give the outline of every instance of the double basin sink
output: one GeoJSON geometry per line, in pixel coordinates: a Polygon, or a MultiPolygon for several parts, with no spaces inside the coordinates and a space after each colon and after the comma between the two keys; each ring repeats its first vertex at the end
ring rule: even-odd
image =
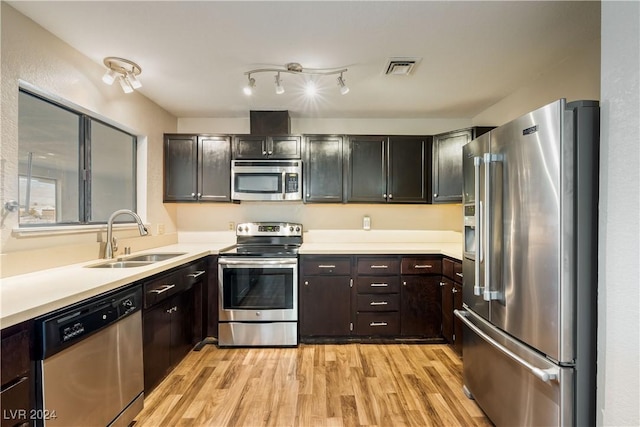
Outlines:
{"type": "Polygon", "coordinates": [[[106,261],[102,263],[93,265],[86,267],[93,268],[127,268],[140,267],[167,260],[179,256],[186,254],[184,253],[149,253],[151,254],[146,254],[106,261]]]}

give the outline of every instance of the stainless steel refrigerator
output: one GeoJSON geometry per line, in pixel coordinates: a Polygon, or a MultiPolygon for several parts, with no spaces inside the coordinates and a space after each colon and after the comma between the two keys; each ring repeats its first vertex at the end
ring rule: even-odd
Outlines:
{"type": "Polygon", "coordinates": [[[561,99],[496,128],[465,145],[463,149],[463,206],[464,212],[463,309],[455,314],[464,322],[463,345],[463,372],[465,393],[475,400],[496,426],[586,426],[595,424],[595,363],[596,329],[598,165],[599,139],[599,107],[596,101],[578,101],[569,103],[561,99]]]}

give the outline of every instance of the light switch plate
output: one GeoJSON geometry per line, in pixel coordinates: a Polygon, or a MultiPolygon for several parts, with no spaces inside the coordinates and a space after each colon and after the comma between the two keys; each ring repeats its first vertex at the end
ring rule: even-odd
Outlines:
{"type": "Polygon", "coordinates": [[[370,230],[371,228],[371,218],[368,216],[364,216],[363,219],[363,229],[366,230],[370,230]]]}

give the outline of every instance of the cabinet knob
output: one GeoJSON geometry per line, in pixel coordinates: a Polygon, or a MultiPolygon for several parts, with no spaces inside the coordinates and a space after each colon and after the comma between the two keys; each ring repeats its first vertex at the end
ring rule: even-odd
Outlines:
{"type": "Polygon", "coordinates": [[[201,193],[197,193],[197,197],[199,198],[203,195],[201,193]]]}
{"type": "Polygon", "coordinates": [[[273,153],[273,151],[268,151],[268,155],[272,155],[273,153]]]}
{"type": "Polygon", "coordinates": [[[391,194],[389,194],[389,199],[392,199],[393,197],[393,195],[391,194]]]}
{"type": "Polygon", "coordinates": [[[453,288],[452,291],[453,294],[460,292],[455,288],[453,288]]]}
{"type": "Polygon", "coordinates": [[[263,151],[262,153],[263,155],[267,155],[267,151],[263,151]]]}
{"type": "Polygon", "coordinates": [[[383,194],[383,198],[387,199],[385,198],[387,198],[387,194],[385,193],[383,194]]]}
{"type": "Polygon", "coordinates": [[[440,286],[442,287],[446,285],[445,284],[444,282],[440,282],[440,286]]]}
{"type": "Polygon", "coordinates": [[[304,282],[305,286],[308,286],[310,284],[308,283],[310,282],[306,281],[304,282]]]}
{"type": "Polygon", "coordinates": [[[197,195],[195,193],[191,193],[191,197],[195,197],[197,195]]]}
{"type": "Polygon", "coordinates": [[[310,193],[308,193],[307,192],[306,197],[310,197],[310,193]]]}
{"type": "Polygon", "coordinates": [[[403,281],[403,286],[406,286],[407,284],[407,282],[405,281],[403,281]]]}
{"type": "Polygon", "coordinates": [[[436,197],[438,197],[438,195],[439,194],[435,193],[433,195],[434,199],[436,197]]]}

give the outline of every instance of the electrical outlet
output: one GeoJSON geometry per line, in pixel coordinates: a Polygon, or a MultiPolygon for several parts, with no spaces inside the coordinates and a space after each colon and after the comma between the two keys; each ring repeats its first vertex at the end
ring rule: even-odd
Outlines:
{"type": "Polygon", "coordinates": [[[363,229],[366,230],[370,230],[371,228],[371,218],[368,216],[364,216],[363,219],[363,229]]]}
{"type": "Polygon", "coordinates": [[[230,221],[228,224],[228,229],[231,230],[235,230],[235,223],[230,221]]]}
{"type": "Polygon", "coordinates": [[[165,225],[161,223],[160,223],[158,224],[157,225],[157,230],[156,228],[157,233],[155,234],[159,235],[163,235],[165,232],[165,225]]]}

